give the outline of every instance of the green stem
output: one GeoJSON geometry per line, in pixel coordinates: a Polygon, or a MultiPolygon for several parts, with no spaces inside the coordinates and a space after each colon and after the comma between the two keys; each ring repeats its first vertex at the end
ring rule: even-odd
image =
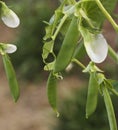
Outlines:
{"type": "Polygon", "coordinates": [[[64,23],[68,16],[69,15],[64,15],[64,16],[61,20],[61,21],[56,30],[53,36],[52,37],[52,38],[54,41],[59,32],[64,23]]]}
{"type": "Polygon", "coordinates": [[[110,47],[112,46],[108,46],[108,54],[112,57],[110,58],[114,59],[115,62],[118,63],[118,54],[110,47]]]}
{"type": "Polygon", "coordinates": [[[111,16],[104,7],[100,1],[101,0],[95,0],[96,2],[96,3],[102,12],[106,17],[112,25],[113,27],[116,31],[117,33],[118,31],[118,26],[115,22],[111,16]]]}
{"type": "Polygon", "coordinates": [[[108,87],[108,88],[111,92],[117,96],[118,96],[118,92],[114,89],[108,87]]]}
{"type": "Polygon", "coordinates": [[[81,62],[74,58],[73,57],[72,62],[73,62],[80,66],[81,68],[85,69],[86,68],[81,62]]]}

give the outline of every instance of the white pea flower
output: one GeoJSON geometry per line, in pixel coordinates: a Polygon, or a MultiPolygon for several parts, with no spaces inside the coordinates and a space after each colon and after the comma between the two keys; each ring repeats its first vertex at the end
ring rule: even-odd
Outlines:
{"type": "Polygon", "coordinates": [[[6,47],[4,48],[5,50],[4,49],[5,52],[11,54],[9,53],[14,53],[17,49],[17,47],[15,45],[11,44],[6,44],[6,47]]]}
{"type": "Polygon", "coordinates": [[[89,40],[87,39],[85,39],[84,44],[88,55],[92,61],[96,63],[100,63],[104,61],[106,59],[108,51],[108,46],[106,41],[102,34],[95,34],[97,35],[93,34],[90,34],[89,36],[89,40]]]}
{"type": "Polygon", "coordinates": [[[3,14],[1,18],[4,23],[5,24],[9,27],[14,28],[18,27],[20,23],[20,21],[17,15],[11,10],[10,9],[7,13],[3,14]]]}
{"type": "Polygon", "coordinates": [[[3,54],[6,53],[10,54],[15,52],[17,49],[17,47],[16,46],[12,44],[8,44],[0,43],[0,47],[2,48],[2,52],[3,54]]]}
{"type": "Polygon", "coordinates": [[[20,23],[20,21],[18,17],[12,10],[8,8],[4,2],[2,2],[2,7],[1,11],[2,9],[1,14],[1,18],[4,23],[5,24],[9,27],[14,28],[18,27],[20,23]]]}

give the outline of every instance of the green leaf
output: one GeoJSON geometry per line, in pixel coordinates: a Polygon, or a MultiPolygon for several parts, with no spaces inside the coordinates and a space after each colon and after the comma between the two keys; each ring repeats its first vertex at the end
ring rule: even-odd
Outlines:
{"type": "Polygon", "coordinates": [[[91,72],[90,75],[89,83],[88,90],[87,98],[86,109],[86,118],[88,118],[96,109],[97,104],[98,92],[98,84],[96,76],[97,78],[96,73],[97,72],[91,72]]]}
{"type": "Polygon", "coordinates": [[[51,54],[53,51],[54,41],[52,40],[48,42],[45,42],[44,46],[43,47],[43,51],[42,56],[44,61],[48,56],[50,52],[51,54]]]}
{"type": "Polygon", "coordinates": [[[50,25],[49,23],[49,25],[45,27],[46,34],[45,35],[43,38],[43,40],[46,40],[51,38],[52,34],[52,26],[53,28],[52,24],[50,25]]]}
{"type": "Polygon", "coordinates": [[[49,71],[53,70],[55,62],[55,59],[53,62],[49,63],[44,66],[44,70],[49,71]]]}
{"type": "Polygon", "coordinates": [[[113,11],[116,5],[117,1],[118,0],[101,0],[102,3],[106,10],[111,14],[113,11]]]}
{"type": "Polygon", "coordinates": [[[46,40],[51,38],[54,33],[54,32],[56,29],[56,28],[58,25],[60,21],[64,14],[63,15],[63,10],[66,3],[66,0],[64,0],[58,8],[56,9],[54,14],[51,18],[49,22],[47,27],[45,28],[46,32],[46,33],[43,39],[46,40]]]}
{"type": "Polygon", "coordinates": [[[11,62],[10,61],[9,56],[7,54],[3,54],[5,55],[2,55],[4,65],[6,73],[10,88],[11,93],[16,103],[17,99],[18,101],[19,95],[19,88],[16,77],[14,69],[11,62]]]}
{"type": "Polygon", "coordinates": [[[113,80],[109,79],[106,79],[105,81],[106,85],[108,88],[112,93],[112,94],[116,94],[114,95],[118,96],[118,81],[113,80]]]}
{"type": "Polygon", "coordinates": [[[47,92],[48,100],[50,104],[53,109],[57,114],[58,117],[59,115],[59,114],[57,110],[57,80],[55,76],[54,77],[53,72],[51,72],[48,78],[47,85],[47,92]]]}
{"type": "MultiPolygon", "coordinates": [[[[104,15],[101,11],[97,5],[95,1],[90,1],[86,2],[82,2],[82,3],[77,5],[76,8],[76,13],[78,13],[79,15],[80,8],[83,10],[86,15],[86,17],[90,20],[88,21],[89,20],[85,19],[86,18],[82,16],[82,23],[81,23],[84,27],[89,29],[89,31],[96,33],[98,32],[99,33],[103,24],[104,20],[105,20],[105,16],[104,15]],[[90,26],[89,22],[94,26],[92,27],[94,28],[90,27],[90,26]]],[[[108,12],[109,13],[111,14],[113,10],[115,7],[117,0],[101,0],[102,3],[104,7],[108,12]]]]}

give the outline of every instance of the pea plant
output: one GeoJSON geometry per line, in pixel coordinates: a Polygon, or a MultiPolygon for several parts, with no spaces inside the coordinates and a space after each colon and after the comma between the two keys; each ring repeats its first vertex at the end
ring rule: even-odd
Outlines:
{"type": "MultiPolygon", "coordinates": [[[[15,72],[9,57],[8,54],[14,53],[17,49],[17,47],[15,45],[6,43],[0,42],[0,53],[2,57],[4,66],[6,73],[6,74],[10,88],[11,93],[13,98],[15,102],[18,100],[19,96],[19,89],[18,84],[16,78],[15,72]]],[[[11,28],[16,28],[20,23],[20,21],[17,15],[10,9],[8,7],[4,2],[0,1],[0,15],[1,19],[5,25],[11,28]]]]}
{"type": "MultiPolygon", "coordinates": [[[[105,75],[103,70],[102,70],[96,65],[103,62],[106,58],[108,53],[111,58],[118,64],[118,55],[111,47],[107,42],[102,33],[102,28],[105,20],[107,19],[111,24],[116,32],[118,32],[118,26],[111,16],[117,2],[117,0],[78,0],[80,1],[72,0],[63,0],[60,5],[55,11],[54,15],[51,18],[49,22],[44,22],[47,24],[46,29],[46,33],[44,37],[44,43],[42,55],[45,65],[43,69],[50,72],[49,77],[47,83],[47,93],[49,102],[54,111],[58,114],[56,115],[59,116],[59,113],[57,109],[57,81],[63,78],[61,73],[66,69],[70,68],[72,65],[72,63],[76,63],[80,67],[82,68],[82,72],[87,73],[90,75],[88,86],[87,100],[86,105],[86,119],[93,114],[96,109],[97,105],[98,96],[99,92],[103,99],[105,104],[109,122],[110,130],[117,130],[117,125],[113,105],[112,106],[111,94],[118,96],[118,93],[113,85],[118,81],[111,79],[107,79],[105,75]],[[55,53],[54,47],[56,43],[56,39],[60,33],[64,37],[62,41],[61,47],[57,55],[55,53]],[[90,57],[90,61],[87,66],[80,62],[80,58],[84,55],[85,57],[86,53],[90,57]],[[49,62],[50,56],[53,57],[49,62]]],[[[19,89],[18,84],[16,78],[15,72],[9,57],[8,54],[16,51],[17,47],[11,44],[0,42],[0,53],[2,57],[4,66],[9,84],[11,93],[13,97],[14,101],[17,101],[19,97],[19,89]]],[[[2,1],[0,1],[0,16],[5,25],[12,28],[16,28],[20,23],[18,16],[2,1]]]]}
{"type": "Polygon", "coordinates": [[[118,64],[118,55],[111,47],[107,42],[102,33],[103,25],[106,18],[110,22],[117,34],[118,31],[118,26],[111,16],[112,13],[117,3],[117,0],[78,0],[80,1],[72,0],[63,0],[60,5],[55,11],[49,22],[45,22],[47,25],[45,29],[46,33],[44,37],[44,43],[42,55],[45,65],[43,69],[50,72],[47,82],[47,94],[50,105],[59,117],[59,113],[57,109],[57,84],[58,80],[63,79],[62,72],[72,66],[72,63],[76,63],[80,67],[82,68],[82,72],[87,73],[90,75],[88,86],[87,100],[86,105],[86,119],[93,114],[96,109],[97,105],[98,96],[99,92],[103,98],[105,105],[108,117],[110,128],[110,130],[117,130],[117,125],[113,105],[112,106],[111,94],[118,96],[118,93],[115,88],[114,83],[118,82],[112,79],[107,79],[105,75],[103,70],[102,70],[96,65],[103,62],[106,58],[108,53],[111,58],[118,64]],[[56,39],[60,34],[64,37],[58,54],[55,54],[55,50],[54,48],[56,43],[56,39]],[[89,65],[85,65],[80,62],[80,58],[84,55],[84,57],[87,53],[90,59],[89,65]],[[50,56],[53,57],[50,62],[50,56]]]}

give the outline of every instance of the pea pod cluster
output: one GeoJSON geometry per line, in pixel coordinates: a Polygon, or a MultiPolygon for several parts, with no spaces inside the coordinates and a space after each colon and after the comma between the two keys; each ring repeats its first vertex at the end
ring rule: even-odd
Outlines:
{"type": "Polygon", "coordinates": [[[59,115],[57,109],[57,83],[58,79],[62,79],[61,72],[65,70],[70,63],[75,63],[84,70],[82,72],[90,74],[88,89],[86,105],[86,117],[89,121],[89,117],[93,114],[97,107],[98,96],[99,92],[103,97],[107,112],[110,128],[110,130],[117,130],[117,126],[116,122],[115,115],[112,103],[110,96],[111,93],[118,96],[118,92],[115,89],[111,81],[104,76],[103,71],[96,66],[95,63],[99,63],[103,62],[106,58],[108,53],[111,58],[116,62],[118,62],[118,57],[116,52],[108,45],[107,41],[102,34],[102,26],[106,18],[107,18],[117,32],[118,32],[118,27],[110,15],[115,7],[117,0],[101,0],[103,1],[97,0],[82,0],[78,1],[74,0],[64,0],[51,18],[46,29],[46,35],[44,36],[44,40],[43,55],[42,53],[43,60],[46,65],[45,65],[44,69],[50,72],[47,83],[47,91],[48,99],[49,103],[55,112],[59,115]],[[61,46],[56,54],[55,53],[54,47],[56,43],[56,39],[60,33],[64,37],[61,41],[61,46]],[[83,65],[80,61],[85,58],[86,53],[91,60],[87,66],[83,65]],[[52,53],[53,59],[50,63],[46,62],[46,61],[52,53]]]}

